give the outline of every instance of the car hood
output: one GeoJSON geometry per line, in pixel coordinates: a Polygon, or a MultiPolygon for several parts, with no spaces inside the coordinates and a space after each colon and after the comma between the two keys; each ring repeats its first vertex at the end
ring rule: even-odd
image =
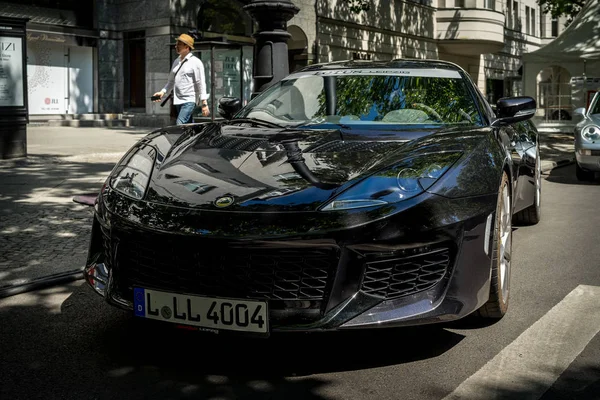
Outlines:
{"type": "Polygon", "coordinates": [[[577,124],[577,129],[581,129],[586,126],[590,124],[600,125],[600,114],[592,114],[580,119],[582,120],[580,120],[577,124]]]}
{"type": "Polygon", "coordinates": [[[146,141],[158,149],[157,163],[151,177],[146,197],[147,202],[199,209],[233,211],[275,212],[290,211],[312,211],[336,197],[340,192],[376,171],[394,164],[402,159],[423,151],[431,152],[452,150],[471,151],[490,129],[409,129],[402,131],[359,131],[339,129],[279,129],[212,123],[206,123],[168,130],[150,137],[146,141]]]}
{"type": "Polygon", "coordinates": [[[590,115],[585,119],[587,119],[587,123],[592,123],[598,125],[600,125],[600,114],[592,114],[594,115],[590,115]]]}

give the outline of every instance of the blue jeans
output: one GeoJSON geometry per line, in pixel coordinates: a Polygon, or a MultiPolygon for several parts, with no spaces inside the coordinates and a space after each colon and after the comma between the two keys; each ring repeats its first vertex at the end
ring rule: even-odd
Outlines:
{"type": "Polygon", "coordinates": [[[195,102],[186,102],[186,103],[175,105],[178,115],[176,122],[177,126],[178,125],[186,124],[194,122],[192,116],[196,106],[195,102]]]}

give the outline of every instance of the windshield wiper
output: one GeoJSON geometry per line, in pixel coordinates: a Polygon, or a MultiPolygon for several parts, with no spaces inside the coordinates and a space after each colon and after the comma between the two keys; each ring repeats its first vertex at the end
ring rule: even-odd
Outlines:
{"type": "MultiPolygon", "coordinates": [[[[309,123],[307,124],[303,123],[294,127],[299,128],[308,128],[313,127],[320,128],[322,129],[321,125],[330,125],[343,129],[347,130],[351,130],[353,128],[350,126],[345,124],[330,122],[322,122],[318,123],[309,123]]],[[[325,129],[330,129],[326,127],[325,129]]]]}
{"type": "Polygon", "coordinates": [[[231,123],[237,123],[235,122],[244,123],[254,123],[254,124],[266,126],[276,128],[285,128],[287,127],[272,122],[263,120],[256,118],[236,118],[229,121],[231,123]]]}

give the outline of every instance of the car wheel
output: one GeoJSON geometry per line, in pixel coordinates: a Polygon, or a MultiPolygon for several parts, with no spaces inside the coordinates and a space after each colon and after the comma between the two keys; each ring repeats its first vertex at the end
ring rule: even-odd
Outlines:
{"type": "Polygon", "coordinates": [[[512,218],[511,195],[509,189],[509,181],[508,176],[505,171],[502,178],[497,204],[495,216],[493,239],[491,277],[489,299],[478,311],[478,315],[483,318],[498,319],[502,318],[506,314],[508,307],[511,269],[512,235],[512,218]]]}
{"type": "Polygon", "coordinates": [[[594,179],[594,172],[585,170],[576,162],[576,176],[579,181],[590,181],[594,179]]]}
{"type": "Polygon", "coordinates": [[[541,218],[541,188],[542,184],[541,169],[541,159],[540,161],[539,150],[536,160],[534,183],[535,187],[534,198],[533,204],[525,209],[517,213],[513,218],[513,223],[521,225],[533,225],[538,223],[541,218]]]}

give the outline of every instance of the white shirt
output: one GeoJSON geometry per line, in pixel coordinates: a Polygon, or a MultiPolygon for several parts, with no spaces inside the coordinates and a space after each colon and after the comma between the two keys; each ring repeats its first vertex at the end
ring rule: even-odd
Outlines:
{"type": "Polygon", "coordinates": [[[209,97],[207,93],[205,80],[204,67],[201,60],[190,52],[183,60],[187,59],[175,77],[175,74],[183,61],[179,56],[173,63],[169,75],[167,84],[161,91],[167,94],[174,86],[173,95],[173,104],[182,104],[188,102],[192,102],[199,104],[201,100],[205,100],[209,97]]]}

